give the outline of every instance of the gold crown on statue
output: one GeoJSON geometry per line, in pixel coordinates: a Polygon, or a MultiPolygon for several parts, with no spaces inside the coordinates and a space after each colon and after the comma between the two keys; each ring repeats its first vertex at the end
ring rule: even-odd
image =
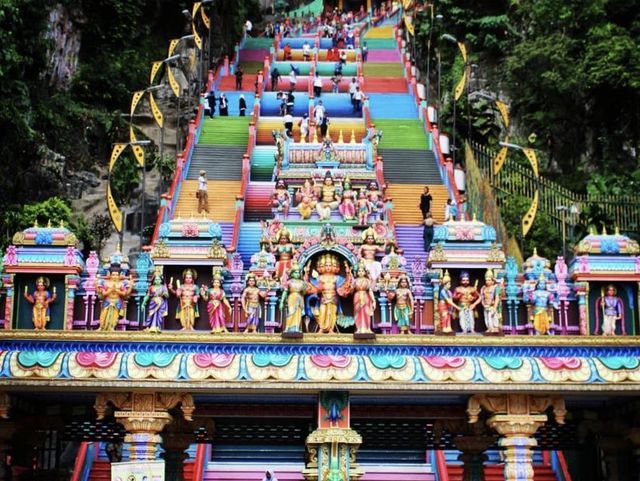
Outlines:
{"type": "Polygon", "coordinates": [[[367,237],[372,236],[376,241],[377,239],[377,234],[375,230],[371,227],[368,227],[362,234],[362,239],[366,241],[367,237]]]}
{"type": "Polygon", "coordinates": [[[37,285],[41,283],[47,288],[50,286],[50,281],[47,277],[41,276],[40,276],[36,279],[35,284],[37,285]]]}
{"type": "Polygon", "coordinates": [[[443,285],[449,282],[451,282],[451,278],[449,273],[448,270],[446,270],[443,276],[441,284],[443,284],[443,285]]]}
{"type": "Polygon", "coordinates": [[[337,257],[332,254],[323,254],[319,259],[317,263],[317,267],[339,267],[339,262],[337,258],[337,257]]]}
{"type": "Polygon", "coordinates": [[[487,280],[491,279],[491,280],[495,279],[495,277],[492,269],[487,269],[486,273],[485,274],[485,280],[487,280]]]}
{"type": "Polygon", "coordinates": [[[186,278],[187,275],[191,275],[194,281],[197,280],[198,274],[197,276],[197,272],[192,269],[188,268],[189,269],[185,269],[182,274],[183,275],[183,279],[186,278]]]}
{"type": "Polygon", "coordinates": [[[291,238],[291,235],[289,231],[286,227],[284,227],[280,229],[277,234],[277,241],[280,241],[282,237],[291,238]]]}
{"type": "Polygon", "coordinates": [[[245,283],[248,283],[249,280],[252,279],[257,282],[257,278],[255,274],[251,272],[249,272],[245,277],[245,283]]]}

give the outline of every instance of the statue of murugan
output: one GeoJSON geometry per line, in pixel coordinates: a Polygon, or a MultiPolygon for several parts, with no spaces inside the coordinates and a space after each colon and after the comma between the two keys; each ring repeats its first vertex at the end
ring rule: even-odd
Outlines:
{"type": "Polygon", "coordinates": [[[125,316],[126,308],[126,303],[130,295],[133,288],[133,284],[130,278],[126,278],[121,272],[119,266],[112,265],[109,274],[106,278],[97,278],[96,291],[102,303],[102,309],[99,321],[99,330],[104,331],[114,331],[118,324],[119,320],[125,316]]]}
{"type": "Polygon", "coordinates": [[[24,297],[29,303],[33,304],[32,316],[32,320],[35,330],[45,330],[47,325],[50,320],[50,304],[56,300],[57,295],[55,287],[53,289],[53,293],[51,293],[47,290],[50,284],[49,278],[41,276],[36,279],[36,290],[31,294],[28,293],[28,287],[25,285],[24,297]]]}
{"type": "Polygon", "coordinates": [[[344,297],[349,294],[352,276],[350,268],[347,262],[345,262],[346,277],[339,276],[340,264],[338,259],[334,254],[326,253],[320,256],[316,264],[317,275],[314,275],[314,280],[309,279],[310,263],[306,266],[303,280],[307,283],[307,293],[320,295],[320,304],[319,308],[314,310],[314,315],[321,332],[326,333],[334,333],[337,320],[339,300],[339,296],[344,297]]]}
{"type": "Polygon", "coordinates": [[[195,282],[197,279],[197,273],[191,269],[187,269],[183,271],[183,282],[177,281],[177,289],[173,289],[173,280],[171,279],[169,285],[169,291],[180,299],[176,311],[176,317],[180,322],[182,326],[181,330],[185,330],[189,331],[194,330],[196,320],[199,316],[198,297],[199,293],[199,289],[195,282]]]}

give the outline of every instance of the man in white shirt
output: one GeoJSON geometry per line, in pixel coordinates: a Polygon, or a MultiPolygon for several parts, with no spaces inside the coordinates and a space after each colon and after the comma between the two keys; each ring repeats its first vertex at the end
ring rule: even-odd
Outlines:
{"type": "Polygon", "coordinates": [[[349,85],[348,90],[349,92],[352,105],[354,104],[354,95],[356,91],[356,90],[359,86],[359,84],[356,79],[355,77],[354,77],[349,85]]]}
{"type": "Polygon", "coordinates": [[[245,23],[244,27],[245,29],[246,35],[250,37],[251,35],[250,36],[252,29],[252,22],[249,20],[248,19],[245,23]]]}
{"type": "Polygon", "coordinates": [[[305,42],[303,45],[303,55],[304,61],[310,61],[311,59],[311,50],[310,46],[308,42],[305,42]]]}
{"type": "Polygon", "coordinates": [[[359,86],[357,86],[352,98],[353,108],[355,113],[356,112],[357,113],[362,111],[362,101],[364,97],[364,95],[359,86]]]}
{"type": "Polygon", "coordinates": [[[290,114],[292,113],[287,112],[283,119],[283,124],[288,136],[292,138],[293,120],[294,120],[292,115],[290,114]]]}
{"type": "Polygon", "coordinates": [[[314,110],[314,120],[316,125],[318,125],[321,123],[325,113],[325,109],[323,105],[322,101],[319,101],[314,110]]]}
{"type": "Polygon", "coordinates": [[[196,193],[198,200],[198,213],[204,212],[209,213],[208,201],[207,182],[206,175],[206,171],[201,170],[198,179],[198,189],[196,193]]]}
{"type": "Polygon", "coordinates": [[[322,87],[323,83],[322,79],[318,74],[316,71],[313,83],[314,96],[318,98],[321,96],[322,87]]]}
{"type": "Polygon", "coordinates": [[[454,169],[454,178],[457,190],[460,195],[464,195],[466,191],[466,173],[463,166],[459,163],[456,163],[454,169]]]}

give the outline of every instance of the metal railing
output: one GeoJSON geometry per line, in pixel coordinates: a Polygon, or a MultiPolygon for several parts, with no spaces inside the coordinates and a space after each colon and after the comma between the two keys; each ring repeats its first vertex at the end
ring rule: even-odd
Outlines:
{"type": "Polygon", "coordinates": [[[569,225],[588,224],[602,225],[611,229],[616,228],[623,232],[636,234],[640,233],[640,203],[638,196],[630,195],[593,195],[576,193],[545,177],[536,178],[530,167],[510,161],[505,162],[497,176],[495,173],[493,160],[498,153],[492,149],[471,141],[471,148],[480,170],[487,179],[497,195],[502,194],[533,198],[535,192],[539,190],[539,212],[543,212],[549,216],[560,233],[564,224],[569,225]]]}

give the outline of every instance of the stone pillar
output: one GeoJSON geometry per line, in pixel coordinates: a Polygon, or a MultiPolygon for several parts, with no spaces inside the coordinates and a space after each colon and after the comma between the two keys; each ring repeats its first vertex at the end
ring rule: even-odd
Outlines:
{"type": "Polygon", "coordinates": [[[484,481],[484,463],[486,459],[485,451],[494,444],[495,440],[492,436],[476,435],[464,435],[454,439],[454,443],[456,447],[461,453],[458,458],[463,464],[463,481],[484,481]]]}
{"type": "Polygon", "coordinates": [[[129,444],[129,453],[131,461],[154,460],[159,458],[162,441],[160,433],[173,419],[168,410],[180,405],[182,411],[186,420],[191,422],[194,409],[193,400],[190,394],[183,393],[179,394],[146,392],[130,392],[128,393],[102,393],[97,396],[95,407],[98,419],[102,419],[107,411],[107,405],[110,404],[115,407],[115,417],[125,428],[127,432],[124,442],[129,444]]]}
{"type": "Polygon", "coordinates": [[[318,410],[318,428],[309,435],[306,441],[308,460],[303,473],[305,481],[354,481],[359,479],[364,473],[361,468],[357,465],[356,458],[357,449],[362,442],[361,436],[349,427],[350,423],[349,392],[335,391],[337,392],[321,392],[319,397],[318,410]]]}
{"type": "Polygon", "coordinates": [[[563,425],[566,412],[563,399],[556,396],[543,396],[523,394],[502,394],[498,395],[474,395],[469,399],[467,411],[469,415],[469,423],[476,423],[483,408],[491,414],[486,424],[501,435],[499,445],[505,449],[505,481],[533,481],[532,448],[536,446],[538,442],[533,437],[538,428],[546,422],[549,417],[545,413],[548,408],[552,407],[556,422],[563,425]]]}
{"type": "Polygon", "coordinates": [[[195,440],[193,423],[180,419],[174,419],[163,435],[164,458],[166,462],[166,481],[184,481],[184,463],[188,456],[186,451],[195,440]]]}

